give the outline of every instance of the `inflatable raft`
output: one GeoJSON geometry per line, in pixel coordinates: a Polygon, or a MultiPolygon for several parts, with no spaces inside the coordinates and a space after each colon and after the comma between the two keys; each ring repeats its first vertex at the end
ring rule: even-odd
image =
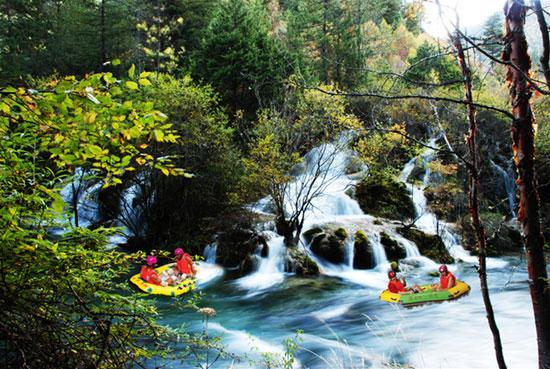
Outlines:
{"type": "MultiPolygon", "coordinates": [[[[130,278],[130,283],[140,290],[146,293],[157,295],[172,296],[178,296],[186,293],[190,291],[195,289],[195,282],[194,278],[187,278],[175,286],[162,286],[153,284],[146,282],[141,278],[139,273],[130,278]]],[[[161,266],[155,269],[158,275],[159,275],[165,270],[175,265],[174,263],[161,266]]]]}
{"type": "Polygon", "coordinates": [[[441,291],[433,291],[430,285],[421,286],[423,292],[417,293],[403,294],[393,293],[386,289],[380,295],[381,300],[392,303],[397,303],[408,306],[422,304],[424,303],[451,300],[455,299],[469,292],[470,290],[470,286],[464,282],[458,280],[455,286],[447,290],[441,291]]]}

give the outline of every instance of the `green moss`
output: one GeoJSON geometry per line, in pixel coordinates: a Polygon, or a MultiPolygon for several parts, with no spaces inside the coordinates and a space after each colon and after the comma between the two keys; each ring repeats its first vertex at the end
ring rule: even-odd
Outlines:
{"type": "Polygon", "coordinates": [[[288,249],[289,256],[288,263],[286,269],[287,271],[296,273],[297,275],[304,276],[315,276],[319,274],[319,268],[317,264],[307,255],[307,253],[297,247],[292,247],[288,249]]]}
{"type": "Polygon", "coordinates": [[[374,258],[371,245],[366,234],[359,229],[355,234],[354,252],[353,267],[356,269],[369,269],[374,267],[374,258]]]}
{"type": "Polygon", "coordinates": [[[364,232],[360,230],[358,230],[355,234],[355,238],[356,242],[368,242],[368,238],[364,232]]]}
{"type": "Polygon", "coordinates": [[[334,233],[334,235],[342,239],[346,239],[348,235],[346,229],[342,227],[339,227],[334,233]]]}
{"type": "Polygon", "coordinates": [[[414,206],[405,185],[397,180],[390,173],[383,171],[372,171],[366,178],[357,185],[356,190],[356,197],[359,204],[363,211],[374,216],[403,220],[414,218],[415,214],[414,206]]]}
{"type": "Polygon", "coordinates": [[[446,248],[440,236],[425,233],[418,229],[414,228],[399,228],[398,232],[416,244],[421,254],[439,263],[447,264],[455,262],[454,260],[446,248]]]}

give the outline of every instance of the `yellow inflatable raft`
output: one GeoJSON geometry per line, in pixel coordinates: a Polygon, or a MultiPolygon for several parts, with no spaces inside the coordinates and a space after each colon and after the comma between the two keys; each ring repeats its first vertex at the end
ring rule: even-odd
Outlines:
{"type": "MultiPolygon", "coordinates": [[[[157,295],[174,296],[178,296],[186,293],[190,291],[195,289],[195,282],[194,278],[187,278],[175,286],[162,286],[148,283],[142,280],[139,273],[130,278],[130,283],[132,284],[140,290],[146,293],[157,295]]],[[[174,266],[176,264],[172,263],[161,266],[155,269],[158,275],[167,269],[174,266]]]]}
{"type": "Polygon", "coordinates": [[[432,291],[431,285],[427,285],[421,286],[423,292],[417,293],[403,294],[393,293],[386,289],[380,295],[381,300],[392,303],[398,303],[409,306],[412,305],[416,305],[431,302],[442,301],[455,299],[469,292],[470,290],[470,286],[464,282],[458,280],[455,286],[447,290],[441,291],[432,291]]]}

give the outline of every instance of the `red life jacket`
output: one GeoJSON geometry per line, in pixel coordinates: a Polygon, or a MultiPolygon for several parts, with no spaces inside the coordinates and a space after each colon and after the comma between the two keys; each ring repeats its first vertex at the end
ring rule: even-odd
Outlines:
{"type": "Polygon", "coordinates": [[[393,280],[389,280],[391,281],[388,283],[388,290],[393,293],[405,292],[406,290],[402,283],[398,280],[397,279],[393,280]]]}
{"type": "Polygon", "coordinates": [[[146,266],[142,266],[140,273],[140,277],[145,281],[152,284],[159,285],[160,285],[160,283],[158,275],[155,270],[146,266]]]}
{"type": "Polygon", "coordinates": [[[456,281],[456,279],[453,274],[449,271],[448,270],[447,275],[441,275],[440,278],[440,287],[444,289],[448,289],[451,280],[456,281]]]}
{"type": "Polygon", "coordinates": [[[192,260],[189,254],[185,253],[184,253],[182,257],[178,260],[176,262],[179,271],[182,273],[187,274],[185,275],[193,274],[192,261],[192,260]]]}

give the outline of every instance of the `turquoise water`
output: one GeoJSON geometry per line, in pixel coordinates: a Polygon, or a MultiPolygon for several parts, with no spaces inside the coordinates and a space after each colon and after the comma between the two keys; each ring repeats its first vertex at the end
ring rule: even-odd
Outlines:
{"type": "MultiPolygon", "coordinates": [[[[202,288],[205,295],[200,305],[215,308],[217,315],[209,322],[209,333],[220,337],[227,350],[243,358],[248,357],[258,360],[261,352],[283,353],[283,340],[294,336],[297,330],[303,330],[296,355],[298,368],[380,368],[390,364],[399,364],[416,368],[496,368],[492,344],[492,338],[486,320],[475,265],[463,263],[452,266],[456,276],[470,284],[472,291],[460,300],[407,308],[383,302],[377,299],[381,289],[369,287],[344,279],[324,276],[308,279],[287,275],[282,283],[254,294],[240,288],[235,280],[221,278],[202,288]]],[[[537,367],[535,332],[524,261],[517,257],[504,259],[487,273],[497,320],[501,332],[506,360],[510,368],[533,368],[537,367]]],[[[169,299],[159,299],[158,304],[162,314],[161,322],[178,328],[185,321],[189,330],[199,332],[203,329],[202,318],[197,312],[182,312],[175,309],[169,299]]],[[[223,360],[215,363],[214,368],[242,367],[247,368],[263,367],[257,362],[223,360]]],[[[408,272],[408,280],[419,284],[433,282],[435,278],[430,276],[424,268],[408,272]]],[[[168,368],[194,368],[193,362],[166,362],[168,368]]]]}

